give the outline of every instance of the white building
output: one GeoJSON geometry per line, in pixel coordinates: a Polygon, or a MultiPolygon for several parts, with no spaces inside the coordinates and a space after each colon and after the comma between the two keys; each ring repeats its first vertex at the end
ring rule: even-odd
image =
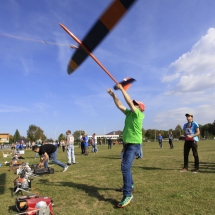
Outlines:
{"type": "MultiPolygon", "coordinates": [[[[96,135],[97,139],[100,138],[110,138],[114,140],[117,140],[119,137],[119,135],[107,135],[101,134],[103,135],[96,135]]],[[[88,135],[89,138],[92,138],[92,135],[88,135]]]]}

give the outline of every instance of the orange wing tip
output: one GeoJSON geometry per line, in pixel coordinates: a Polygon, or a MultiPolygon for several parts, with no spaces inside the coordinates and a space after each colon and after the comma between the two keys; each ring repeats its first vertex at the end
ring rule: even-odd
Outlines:
{"type": "Polygon", "coordinates": [[[69,75],[70,74],[73,73],[78,67],[78,65],[75,61],[71,60],[70,60],[67,71],[69,75]]]}
{"type": "MultiPolygon", "coordinates": [[[[127,91],[130,87],[132,83],[136,81],[134,78],[126,78],[122,81],[118,83],[121,84],[123,88],[123,89],[127,91]]],[[[114,87],[114,90],[117,90],[118,89],[116,84],[114,87]]]]}

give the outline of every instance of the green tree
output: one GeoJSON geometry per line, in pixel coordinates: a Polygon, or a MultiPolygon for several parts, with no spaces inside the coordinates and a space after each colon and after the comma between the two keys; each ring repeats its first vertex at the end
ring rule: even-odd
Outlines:
{"type": "Polygon", "coordinates": [[[9,142],[9,144],[12,144],[14,141],[14,136],[10,135],[9,142]]]}
{"type": "Polygon", "coordinates": [[[55,141],[51,138],[45,140],[49,143],[53,142],[55,141]]]}
{"type": "Polygon", "coordinates": [[[14,135],[13,143],[14,142],[15,142],[21,139],[21,136],[17,128],[14,135]]]}
{"type": "Polygon", "coordinates": [[[142,128],[142,138],[145,138],[145,134],[146,132],[144,128],[142,128]]]}
{"type": "Polygon", "coordinates": [[[65,140],[65,135],[61,133],[58,138],[59,141],[65,140]]]}
{"type": "Polygon", "coordinates": [[[181,133],[182,131],[182,127],[178,124],[175,129],[175,133],[174,131],[175,136],[179,136],[178,137],[183,133],[181,133]]]}
{"type": "Polygon", "coordinates": [[[152,140],[156,139],[155,138],[155,133],[159,132],[154,129],[148,129],[147,131],[146,129],[145,136],[146,138],[152,140]]]}
{"type": "Polygon", "coordinates": [[[78,130],[73,133],[74,138],[74,142],[75,144],[79,144],[80,140],[80,136],[84,133],[86,132],[82,130],[78,130]]]}
{"type": "Polygon", "coordinates": [[[35,141],[39,139],[43,140],[42,141],[46,140],[46,136],[44,135],[44,131],[39,127],[35,125],[30,125],[28,130],[27,131],[27,136],[30,141],[35,141]]]}

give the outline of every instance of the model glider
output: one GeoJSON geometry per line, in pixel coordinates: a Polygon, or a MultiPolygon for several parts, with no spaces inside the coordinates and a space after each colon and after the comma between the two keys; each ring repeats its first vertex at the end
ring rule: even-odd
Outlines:
{"type": "MultiPolygon", "coordinates": [[[[70,61],[67,69],[68,73],[69,74],[73,73],[84,61],[88,56],[91,56],[95,61],[109,76],[117,85],[118,83],[115,79],[108,71],[98,60],[92,53],[93,51],[99,44],[107,35],[113,28],[120,19],[128,10],[131,6],[136,0],[114,0],[112,3],[105,11],[87,34],[83,40],[82,42],[63,25],[59,23],[62,28],[79,44],[79,47],[75,52],[70,61]]],[[[131,83],[136,80],[132,79],[131,79],[129,84],[132,84],[131,83]]],[[[117,89],[116,85],[114,89],[117,89]]]]}

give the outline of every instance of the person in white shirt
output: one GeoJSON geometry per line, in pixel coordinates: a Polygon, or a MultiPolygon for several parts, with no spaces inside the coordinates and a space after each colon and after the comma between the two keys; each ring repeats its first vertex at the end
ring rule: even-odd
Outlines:
{"type": "Polygon", "coordinates": [[[65,143],[64,139],[61,143],[63,153],[65,150],[65,143]]]}
{"type": "Polygon", "coordinates": [[[97,143],[97,137],[95,133],[92,135],[92,152],[97,153],[98,152],[97,143]]]}
{"type": "Polygon", "coordinates": [[[74,136],[72,135],[70,130],[67,130],[66,133],[67,137],[66,135],[66,141],[67,155],[68,161],[67,165],[71,165],[71,157],[72,159],[72,163],[75,164],[76,164],[74,150],[74,136]]]}

